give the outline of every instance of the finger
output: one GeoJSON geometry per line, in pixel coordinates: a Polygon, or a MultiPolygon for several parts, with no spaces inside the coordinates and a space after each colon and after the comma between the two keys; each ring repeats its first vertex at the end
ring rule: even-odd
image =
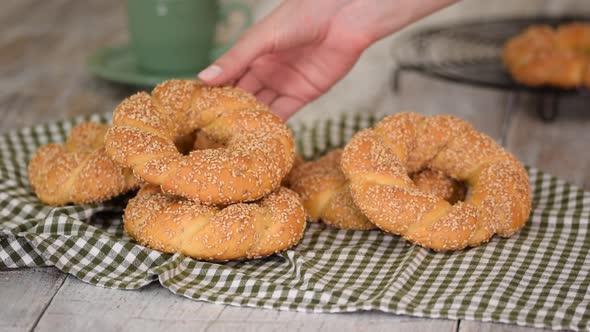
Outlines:
{"type": "Polygon", "coordinates": [[[263,88],[264,86],[262,82],[250,71],[247,71],[237,82],[235,86],[242,89],[255,95],[260,92],[263,88]]]}
{"type": "Polygon", "coordinates": [[[270,105],[277,99],[278,95],[279,94],[275,91],[270,89],[263,89],[263,90],[256,94],[257,99],[266,105],[270,105]]]}
{"type": "Polygon", "coordinates": [[[306,104],[302,101],[295,98],[282,96],[273,101],[271,105],[270,104],[271,111],[285,121],[294,114],[302,107],[306,104]]]}
{"type": "Polygon", "coordinates": [[[199,73],[198,77],[207,84],[214,85],[224,84],[233,79],[238,78],[240,74],[246,70],[251,62],[259,56],[269,51],[272,46],[270,41],[272,37],[269,33],[270,29],[264,29],[265,22],[264,21],[254,26],[249,30],[237,41],[235,45],[231,48],[211,65],[199,73]]]}
{"type": "Polygon", "coordinates": [[[226,85],[227,85],[235,87],[241,79],[249,70],[248,68],[247,68],[243,70],[234,78],[223,84],[226,85]]]}
{"type": "Polygon", "coordinates": [[[227,82],[223,85],[228,86],[234,87],[235,85],[236,87],[237,80],[235,79],[233,80],[231,80],[227,82]]]}

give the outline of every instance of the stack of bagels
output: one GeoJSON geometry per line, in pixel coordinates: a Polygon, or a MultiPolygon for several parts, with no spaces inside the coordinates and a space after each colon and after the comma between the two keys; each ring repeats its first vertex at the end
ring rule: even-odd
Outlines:
{"type": "Polygon", "coordinates": [[[142,92],[129,97],[116,107],[111,126],[87,123],[74,128],[65,146],[52,144],[40,148],[29,164],[30,183],[41,200],[51,205],[75,204],[99,202],[141,185],[139,192],[128,203],[123,218],[126,232],[141,244],[166,253],[179,253],[200,259],[217,261],[266,256],[289,248],[299,242],[305,229],[305,213],[299,196],[291,190],[280,185],[294,162],[294,144],[292,134],[283,122],[252,96],[238,89],[227,87],[207,87],[194,81],[172,80],[158,85],[150,94],[142,92]]]}
{"type": "Polygon", "coordinates": [[[401,113],[385,118],[373,128],[357,133],[343,150],[334,150],[316,161],[304,162],[295,155],[293,136],[284,123],[251,95],[237,88],[205,86],[195,81],[172,80],[161,83],[150,94],[141,92],[126,99],[115,109],[111,126],[93,123],[84,123],[73,128],[65,144],[48,144],[39,149],[29,163],[29,182],[40,200],[49,205],[82,204],[104,201],[124,192],[140,188],[135,197],[129,200],[123,218],[126,232],[141,244],[166,253],[179,253],[199,259],[216,261],[263,257],[291,248],[300,241],[304,233],[306,220],[321,221],[335,228],[365,230],[376,228],[402,236],[407,240],[435,250],[456,250],[486,242],[493,234],[509,237],[524,225],[530,210],[530,191],[526,172],[520,163],[488,137],[476,131],[466,122],[450,116],[424,117],[414,113],[401,113]]]}

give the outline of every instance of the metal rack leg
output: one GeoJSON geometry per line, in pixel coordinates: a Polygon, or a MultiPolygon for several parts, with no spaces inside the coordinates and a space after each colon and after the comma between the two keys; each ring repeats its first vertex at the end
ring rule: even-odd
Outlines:
{"type": "Polygon", "coordinates": [[[537,112],[541,119],[545,122],[553,122],[557,118],[559,111],[559,107],[560,95],[557,93],[552,93],[548,94],[543,94],[537,98],[537,112]]]}
{"type": "Polygon", "coordinates": [[[402,66],[398,66],[393,72],[391,76],[390,81],[391,86],[394,93],[398,93],[400,88],[400,81],[402,72],[406,69],[402,66]]]}
{"type": "Polygon", "coordinates": [[[503,115],[501,129],[501,145],[505,147],[507,143],[508,133],[512,119],[520,94],[514,91],[509,93],[503,115]]]}

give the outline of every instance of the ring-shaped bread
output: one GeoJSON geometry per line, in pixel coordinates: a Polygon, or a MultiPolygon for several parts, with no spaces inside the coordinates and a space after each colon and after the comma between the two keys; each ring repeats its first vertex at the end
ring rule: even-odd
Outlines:
{"type": "Polygon", "coordinates": [[[533,25],[521,33],[511,38],[505,43],[502,56],[504,64],[515,80],[528,86],[541,86],[546,85],[564,88],[574,88],[582,86],[590,87],[590,24],[578,23],[568,23],[555,28],[545,25],[533,25]]]}
{"type": "Polygon", "coordinates": [[[358,132],[345,147],[341,162],[342,171],[350,181],[350,188],[354,202],[369,219],[381,229],[399,235],[412,242],[439,251],[455,250],[478,245],[489,240],[494,233],[507,238],[523,227],[529,215],[531,206],[531,196],[528,176],[523,166],[510,154],[486,135],[476,131],[469,123],[452,116],[433,116],[427,117],[414,113],[400,113],[384,118],[374,128],[358,132]],[[438,170],[455,179],[468,183],[471,189],[470,196],[464,201],[452,205],[446,201],[418,190],[408,175],[424,168],[438,170]]]}
{"type": "MultiPolygon", "coordinates": [[[[309,220],[313,222],[321,221],[330,226],[341,229],[365,230],[376,228],[356,206],[353,201],[349,188],[349,182],[340,168],[342,149],[335,149],[318,159],[295,166],[290,174],[290,188],[297,192],[301,197],[309,220]]],[[[429,193],[453,203],[464,199],[466,191],[465,186],[439,172],[428,170],[424,170],[410,175],[419,190],[429,193]]]]}
{"type": "Polygon", "coordinates": [[[69,203],[80,204],[94,203],[103,201],[140,186],[130,169],[125,169],[112,161],[105,151],[104,146],[104,135],[110,126],[92,122],[84,122],[72,128],[65,145],[52,143],[40,147],[30,161],[28,167],[28,174],[29,182],[38,198],[45,204],[57,206],[64,205],[69,203]]]}
{"type": "Polygon", "coordinates": [[[176,196],[162,193],[157,186],[149,185],[144,187],[128,202],[123,219],[126,232],[142,245],[167,253],[178,253],[198,259],[218,261],[262,257],[286,250],[297,244],[302,238],[306,224],[304,211],[299,196],[289,189],[283,187],[256,202],[234,204],[223,207],[210,206],[176,196]]]}
{"type": "Polygon", "coordinates": [[[282,121],[251,95],[237,88],[225,87],[207,87],[195,81],[183,80],[171,80],[160,84],[149,94],[142,92],[125,99],[115,110],[113,117],[113,125],[105,137],[107,151],[114,160],[123,166],[132,168],[137,176],[148,183],[161,186],[164,192],[181,196],[207,204],[228,204],[259,199],[277,189],[291,168],[294,157],[294,144],[291,132],[282,121]],[[197,131],[213,142],[217,142],[222,148],[194,150],[184,155],[177,147],[177,143],[197,131]]]}

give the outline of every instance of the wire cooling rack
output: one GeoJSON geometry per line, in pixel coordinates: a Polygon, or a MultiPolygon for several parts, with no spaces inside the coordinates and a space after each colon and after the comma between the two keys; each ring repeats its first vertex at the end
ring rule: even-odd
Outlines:
{"type": "Polygon", "coordinates": [[[574,89],[562,89],[550,87],[532,87],[523,85],[513,80],[502,64],[501,55],[503,46],[506,41],[531,25],[544,24],[555,26],[570,22],[590,21],[590,16],[565,16],[561,17],[518,17],[475,21],[428,28],[411,34],[394,44],[393,55],[398,64],[392,78],[393,87],[396,92],[399,88],[400,79],[402,72],[413,71],[452,82],[507,91],[511,93],[507,111],[511,112],[520,93],[531,93],[537,96],[539,116],[546,121],[553,121],[557,116],[559,109],[559,101],[562,96],[575,94],[590,97],[590,93],[586,88],[574,89]]]}

